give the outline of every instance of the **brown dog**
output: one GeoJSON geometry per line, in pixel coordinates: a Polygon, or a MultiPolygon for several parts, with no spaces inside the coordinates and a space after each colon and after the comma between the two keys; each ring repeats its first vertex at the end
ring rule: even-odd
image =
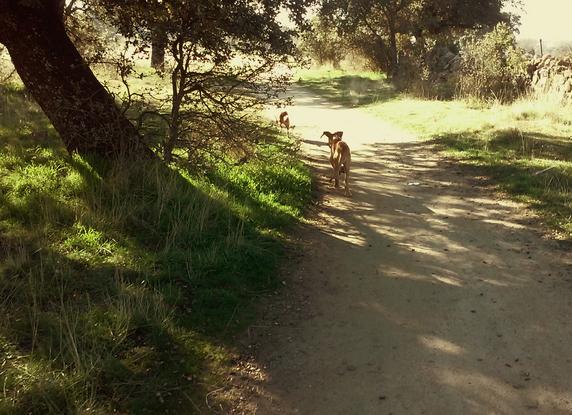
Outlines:
{"type": "Polygon", "coordinates": [[[351,161],[351,152],[349,146],[342,139],[343,132],[340,131],[333,133],[324,130],[322,136],[326,135],[328,138],[328,144],[330,148],[330,160],[333,170],[333,175],[332,179],[335,180],[335,187],[339,188],[339,177],[340,173],[345,173],[345,193],[347,196],[351,196],[351,192],[349,188],[349,177],[351,161]]]}
{"type": "Polygon", "coordinates": [[[339,131],[332,133],[328,131],[324,131],[322,134],[322,136],[320,138],[325,135],[326,136],[327,136],[329,140],[331,140],[336,136],[340,139],[342,139],[343,133],[343,131],[339,131]]]}
{"type": "Polygon", "coordinates": [[[290,122],[289,115],[287,111],[284,111],[280,113],[278,123],[281,129],[282,128],[286,128],[288,136],[289,136],[290,122]]]}
{"type": "MultiPolygon", "coordinates": [[[[337,131],[333,133],[332,133],[328,131],[324,131],[321,136],[320,138],[324,136],[328,138],[329,143],[336,138],[341,140],[343,136],[343,131],[337,131]]],[[[345,169],[342,165],[340,172],[341,173],[345,173],[345,169]]],[[[334,167],[332,159],[332,157],[330,157],[330,161],[332,165],[332,167],[334,167]]]]}

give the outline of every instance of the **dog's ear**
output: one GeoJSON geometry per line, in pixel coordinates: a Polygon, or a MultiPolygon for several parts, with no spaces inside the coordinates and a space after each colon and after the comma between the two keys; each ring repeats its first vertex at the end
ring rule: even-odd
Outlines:
{"type": "Polygon", "coordinates": [[[340,139],[342,139],[343,133],[343,131],[338,131],[334,133],[334,136],[336,136],[340,139]]]}

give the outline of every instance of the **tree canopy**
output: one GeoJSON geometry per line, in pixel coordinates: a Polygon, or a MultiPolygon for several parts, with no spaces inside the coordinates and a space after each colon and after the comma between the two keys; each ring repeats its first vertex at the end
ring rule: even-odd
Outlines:
{"type": "MultiPolygon", "coordinates": [[[[61,0],[0,0],[0,43],[6,46],[16,68],[25,85],[50,119],[71,152],[94,153],[108,157],[124,153],[148,153],[142,144],[139,135],[117,108],[113,100],[95,77],[66,32],[64,22],[65,1],[61,0]]],[[[231,60],[238,54],[261,56],[287,56],[294,52],[293,32],[280,25],[275,18],[281,9],[287,10],[294,21],[301,24],[306,7],[313,1],[309,0],[212,1],[160,0],[89,0],[84,2],[86,7],[109,20],[121,34],[129,38],[134,46],[144,48],[150,44],[153,31],[161,31],[172,41],[170,45],[193,45],[192,59],[218,63],[231,60]]]]}
{"type": "Polygon", "coordinates": [[[472,0],[323,0],[320,15],[332,23],[332,27],[354,40],[354,45],[363,51],[378,68],[392,74],[397,70],[400,51],[406,49],[399,43],[423,43],[427,38],[457,31],[485,27],[491,28],[500,21],[510,21],[510,16],[502,11],[504,3],[512,0],[485,0],[476,2],[472,0]]]}
{"type": "MultiPolygon", "coordinates": [[[[217,117],[229,114],[230,90],[236,91],[239,83],[245,96],[266,93],[259,88],[251,75],[270,70],[272,63],[286,61],[296,54],[296,31],[281,25],[277,16],[284,10],[299,27],[305,25],[305,13],[318,0],[121,0],[0,0],[0,44],[5,45],[24,84],[50,119],[69,150],[112,157],[122,154],[150,154],[138,131],[128,120],[94,75],[86,62],[87,53],[79,37],[73,35],[75,26],[88,33],[95,22],[104,21],[127,39],[134,50],[145,50],[152,44],[161,49],[155,59],[155,65],[161,69],[163,48],[176,62],[172,73],[173,95],[181,102],[173,104],[173,112],[193,93],[221,110],[212,111],[217,117]],[[231,63],[247,56],[259,62],[246,70],[234,68],[231,63]],[[74,11],[83,10],[81,18],[73,20],[74,11]]],[[[401,58],[427,50],[428,40],[467,29],[489,28],[502,21],[510,21],[512,17],[502,11],[504,4],[514,0],[322,0],[319,9],[319,23],[324,31],[336,31],[345,44],[361,50],[378,69],[394,76],[400,65],[401,58]]],[[[103,54],[104,43],[99,42],[88,58],[103,54]]],[[[170,128],[180,128],[180,118],[170,122],[170,128]]],[[[88,43],[96,44],[94,36],[88,43]]],[[[224,124],[217,121],[209,125],[224,124]]],[[[319,44],[328,43],[322,39],[319,44]]]]}

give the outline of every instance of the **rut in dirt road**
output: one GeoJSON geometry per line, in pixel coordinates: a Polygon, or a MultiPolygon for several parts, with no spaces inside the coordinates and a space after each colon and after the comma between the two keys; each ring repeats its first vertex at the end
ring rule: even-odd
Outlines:
{"type": "Polygon", "coordinates": [[[300,238],[307,247],[303,257],[286,278],[295,301],[267,317],[279,325],[271,329],[250,329],[250,341],[258,347],[257,364],[265,369],[267,380],[256,385],[258,396],[253,398],[252,412],[259,414],[563,414],[572,414],[572,264],[569,252],[535,231],[537,221],[516,204],[500,199],[487,187],[485,179],[440,158],[433,147],[356,110],[335,109],[299,90],[289,114],[298,134],[303,137],[306,154],[312,163],[323,194],[322,205],[313,223],[301,230],[300,238]],[[344,139],[352,149],[352,199],[344,197],[342,189],[334,190],[325,176],[330,174],[326,141],[317,140],[323,130],[344,130],[344,139]]]}

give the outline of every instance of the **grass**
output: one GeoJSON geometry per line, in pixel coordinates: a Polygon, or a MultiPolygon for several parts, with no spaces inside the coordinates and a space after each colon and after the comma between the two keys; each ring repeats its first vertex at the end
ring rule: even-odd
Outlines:
{"type": "Polygon", "coordinates": [[[4,318],[0,321],[0,414],[151,413],[199,413],[205,410],[205,395],[219,386],[233,352],[228,339],[254,317],[253,300],[278,286],[275,276],[286,244],[288,227],[300,218],[310,195],[310,174],[294,154],[283,151],[292,144],[271,132],[258,152],[267,156],[238,166],[220,162],[207,174],[195,175],[157,163],[114,167],[104,176],[97,172],[96,163],[66,153],[41,111],[16,88],[3,90],[0,108],[0,310],[4,318]]]}
{"type": "Polygon", "coordinates": [[[303,70],[297,73],[298,85],[302,86],[326,98],[332,102],[343,106],[354,107],[359,107],[386,100],[393,98],[396,94],[394,88],[388,83],[384,74],[373,72],[349,72],[338,70],[328,70],[315,69],[311,70],[303,70]]]}
{"type": "Polygon", "coordinates": [[[479,168],[482,174],[488,175],[511,197],[526,204],[538,212],[555,232],[555,236],[566,239],[572,238],[572,127],[571,108],[549,98],[528,98],[509,105],[492,104],[487,105],[456,101],[445,102],[416,100],[410,97],[375,105],[368,109],[374,113],[418,134],[423,138],[433,140],[444,148],[447,154],[457,159],[459,163],[479,168]]]}
{"type": "MultiPolygon", "coordinates": [[[[508,105],[457,100],[448,101],[426,100],[401,94],[379,97],[380,92],[365,90],[359,98],[364,110],[402,127],[424,139],[438,143],[448,156],[453,157],[461,164],[479,169],[481,174],[487,175],[509,196],[526,204],[535,210],[554,231],[556,237],[567,239],[572,239],[572,108],[551,96],[528,97],[508,105]]],[[[353,105],[346,97],[350,94],[346,80],[350,78],[361,78],[359,74],[336,73],[331,75],[316,72],[308,74],[307,80],[302,73],[301,85],[306,85],[333,103],[349,106],[353,105]]],[[[392,87],[386,85],[381,87],[382,95],[392,87]]],[[[377,82],[384,83],[383,78],[379,77],[377,82]]],[[[364,78],[368,79],[372,76],[367,74],[364,78]]]]}

